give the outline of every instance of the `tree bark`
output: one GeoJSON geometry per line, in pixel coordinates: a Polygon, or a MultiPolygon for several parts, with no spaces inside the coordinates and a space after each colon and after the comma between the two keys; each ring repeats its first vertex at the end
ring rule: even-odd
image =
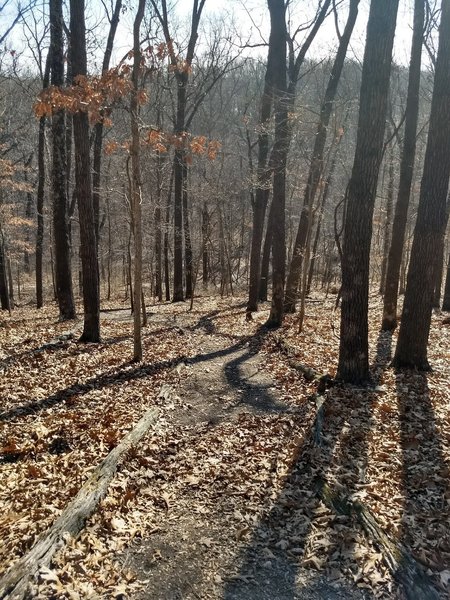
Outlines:
{"type": "Polygon", "coordinates": [[[130,105],[131,123],[131,145],[130,150],[132,174],[131,199],[132,221],[134,237],[134,280],[133,301],[134,339],[133,361],[137,362],[142,360],[143,353],[142,348],[141,303],[142,293],[142,223],[141,192],[140,139],[138,118],[139,112],[139,104],[138,100],[142,53],[140,47],[140,28],[144,16],[145,0],[139,0],[138,7],[133,27],[133,47],[132,88],[130,105]]]}
{"type": "Polygon", "coordinates": [[[283,315],[286,253],[285,212],[286,184],[286,169],[289,141],[288,112],[288,105],[286,75],[286,44],[287,36],[284,0],[268,0],[271,23],[271,30],[269,43],[273,50],[273,84],[275,125],[274,146],[272,151],[273,169],[273,195],[272,199],[274,216],[273,225],[272,262],[273,266],[272,277],[272,300],[270,314],[265,326],[272,327],[278,327],[282,325],[283,315]]]}
{"type": "MultiPolygon", "coordinates": [[[[87,112],[79,111],[73,115],[73,130],[75,150],[75,176],[80,232],[80,251],[82,274],[82,284],[84,315],[84,321],[83,332],[80,338],[80,342],[94,343],[100,341],[100,309],[99,276],[92,190],[91,166],[89,140],[89,124],[87,112]]],[[[72,70],[75,83],[78,77],[85,77],[87,73],[87,63],[84,0],[70,0],[70,23],[72,58],[72,70]]]]}
{"type": "Polygon", "coordinates": [[[439,33],[439,43],[435,69],[435,74],[428,136],[420,194],[417,218],[412,247],[401,324],[393,364],[398,367],[411,367],[423,370],[428,370],[427,346],[431,322],[433,296],[439,252],[443,251],[441,240],[445,231],[447,208],[446,204],[450,172],[450,163],[448,159],[450,152],[450,0],[443,0],[439,33]]]}
{"type": "Polygon", "coordinates": [[[250,256],[249,289],[249,297],[247,307],[248,314],[258,309],[258,292],[260,277],[261,245],[263,237],[264,223],[270,185],[270,171],[267,164],[269,151],[269,137],[268,128],[272,109],[273,93],[273,49],[269,40],[269,46],[265,78],[264,87],[261,99],[258,141],[258,156],[256,189],[253,198],[252,206],[253,210],[252,234],[250,256]]]}
{"type": "Polygon", "coordinates": [[[11,310],[10,299],[8,288],[7,267],[6,255],[5,250],[4,240],[2,231],[0,229],[0,298],[1,306],[2,310],[11,310]]]}
{"type": "Polygon", "coordinates": [[[351,383],[369,382],[368,341],[368,308],[370,251],[372,231],[372,221],[379,170],[382,159],[393,45],[399,0],[371,0],[361,84],[359,117],[354,164],[348,187],[342,263],[342,295],[341,328],[338,373],[338,378],[351,383]]]}
{"type": "Polygon", "coordinates": [[[163,299],[162,282],[162,205],[162,167],[163,163],[161,155],[158,152],[156,159],[156,192],[155,219],[155,296],[157,296],[160,303],[163,299]]]}
{"type": "Polygon", "coordinates": [[[209,215],[206,202],[203,204],[202,215],[202,222],[201,226],[202,236],[202,283],[204,288],[207,288],[208,282],[208,251],[207,244],[209,229],[209,215]]]}
{"type": "MultiPolygon", "coordinates": [[[[66,172],[67,165],[65,116],[63,110],[56,110],[52,117],[52,154],[53,158],[52,169],[53,217],[53,227],[55,258],[55,276],[56,292],[60,315],[60,320],[70,320],[76,318],[72,284],[67,203],[66,172]]],[[[62,4],[61,0],[50,0],[50,34],[51,56],[51,84],[55,86],[62,86],[64,82],[64,60],[62,4]]]]}
{"type": "Polygon", "coordinates": [[[182,195],[183,215],[184,243],[185,241],[185,287],[186,291],[185,295],[186,299],[190,299],[192,297],[193,289],[193,256],[191,239],[190,228],[188,202],[189,198],[188,191],[188,167],[186,163],[183,164],[183,191],[182,195]]]}
{"type": "Polygon", "coordinates": [[[414,11],[414,21],[407,96],[405,115],[405,125],[404,140],[400,168],[399,188],[395,210],[386,274],[385,288],[383,305],[382,330],[394,330],[397,325],[397,306],[399,282],[408,211],[414,167],[416,148],[416,139],[419,108],[419,97],[421,70],[421,61],[425,13],[424,0],[415,0],[414,11]]]}
{"type": "MultiPolygon", "coordinates": [[[[45,188],[45,137],[46,117],[42,116],[39,120],[38,145],[37,162],[38,171],[37,184],[36,204],[37,220],[36,241],[35,262],[36,300],[37,308],[43,308],[43,271],[42,267],[43,257],[44,227],[44,210],[45,188]]],[[[51,48],[47,54],[42,85],[43,90],[47,88],[49,83],[51,60],[50,62],[51,48]]]]}

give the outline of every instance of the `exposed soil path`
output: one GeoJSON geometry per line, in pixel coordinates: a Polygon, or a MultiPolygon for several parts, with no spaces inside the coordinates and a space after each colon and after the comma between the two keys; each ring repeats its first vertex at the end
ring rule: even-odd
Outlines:
{"type": "MultiPolygon", "coordinates": [[[[173,504],[168,502],[166,523],[149,537],[136,541],[124,554],[123,565],[137,573],[138,579],[146,582],[144,589],[131,596],[136,599],[152,598],[160,600],[194,599],[259,600],[318,599],[355,599],[364,597],[359,590],[329,580],[310,569],[299,567],[297,556],[269,540],[271,524],[262,522],[277,496],[274,490],[268,489],[256,499],[232,491],[229,495],[219,481],[218,490],[214,492],[214,479],[202,482],[210,488],[202,493],[199,479],[195,474],[190,477],[192,490],[183,489],[173,504]],[[247,500],[251,514],[245,515],[247,500]]],[[[198,452],[199,441],[202,437],[220,444],[219,431],[214,435],[216,429],[224,428],[234,435],[232,428],[235,423],[239,435],[239,425],[244,423],[244,440],[248,420],[264,418],[297,418],[305,413],[305,409],[283,399],[279,387],[269,373],[259,351],[265,333],[263,329],[257,337],[232,336],[216,330],[213,315],[203,316],[193,327],[178,317],[177,322],[187,326],[179,328],[180,335],[186,336],[186,344],[195,343],[200,352],[182,365],[180,385],[176,390],[178,408],[171,413],[171,425],[184,455],[196,454],[196,472],[206,472],[211,460],[210,453],[198,452]]]]}

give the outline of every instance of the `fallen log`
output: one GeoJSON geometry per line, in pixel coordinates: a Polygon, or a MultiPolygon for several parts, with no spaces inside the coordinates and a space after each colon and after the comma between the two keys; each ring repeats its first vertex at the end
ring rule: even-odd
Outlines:
{"type": "Polygon", "coordinates": [[[319,478],[316,483],[316,493],[326,506],[338,514],[351,517],[363,530],[380,552],[389,571],[397,582],[401,584],[408,600],[439,600],[440,596],[433,583],[423,567],[419,564],[401,542],[393,540],[382,528],[370,508],[358,501],[353,501],[332,490],[326,481],[319,478]]]}
{"type": "Polygon", "coordinates": [[[41,534],[29,552],[17,561],[0,580],[0,599],[19,600],[27,597],[31,583],[36,577],[41,567],[49,567],[53,556],[65,544],[68,537],[76,537],[84,527],[86,521],[94,512],[101,499],[105,496],[119,464],[132,446],[138,443],[158,417],[158,409],[149,409],[130,432],[126,434],[120,444],[110,452],[90,476],[75,497],[63,511],[51,527],[41,534]]]}
{"type": "Polygon", "coordinates": [[[334,379],[327,373],[321,373],[295,359],[295,350],[290,346],[280,337],[276,335],[275,340],[277,346],[283,354],[287,357],[289,366],[301,373],[306,381],[311,382],[318,382],[318,392],[322,393],[329,387],[330,387],[336,383],[334,379]]]}

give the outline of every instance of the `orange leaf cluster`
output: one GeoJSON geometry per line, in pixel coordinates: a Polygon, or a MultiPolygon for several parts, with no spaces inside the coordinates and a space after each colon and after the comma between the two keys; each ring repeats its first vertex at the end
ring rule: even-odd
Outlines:
{"type": "MultiPolygon", "coordinates": [[[[104,124],[109,125],[110,121],[107,116],[113,104],[128,94],[131,89],[131,82],[129,76],[130,69],[128,65],[124,64],[111,70],[102,75],[93,77],[77,76],[73,85],[64,88],[52,86],[41,92],[34,106],[35,115],[39,118],[43,116],[50,116],[58,110],[65,110],[73,114],[80,111],[88,113],[92,124],[103,120],[104,124]]],[[[138,100],[142,103],[146,101],[145,91],[138,100]]]]}

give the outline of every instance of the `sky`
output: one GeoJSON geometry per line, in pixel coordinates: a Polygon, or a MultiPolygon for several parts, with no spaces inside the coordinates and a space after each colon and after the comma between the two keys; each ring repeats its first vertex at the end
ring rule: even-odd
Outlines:
{"type": "MultiPolygon", "coordinates": [[[[223,18],[226,29],[230,28],[240,34],[242,40],[250,40],[251,44],[262,44],[268,40],[270,23],[266,0],[206,0],[203,16],[203,23],[223,18]]],[[[409,64],[409,59],[412,31],[412,14],[413,0],[400,0],[394,51],[394,61],[405,65],[409,64]]],[[[336,48],[337,40],[333,16],[330,15],[320,29],[308,57],[321,58],[330,54],[336,48]]],[[[358,19],[347,56],[361,59],[363,55],[370,0],[361,0],[358,19]]],[[[293,28],[311,19],[317,6],[317,0],[292,0],[293,9],[291,19],[293,28]]],[[[131,44],[130,34],[133,12],[129,11],[122,20],[118,36],[116,56],[123,56],[131,44]]],[[[175,0],[176,13],[181,22],[190,20],[192,0],[175,0]]],[[[340,12],[340,26],[343,30],[348,10],[348,0],[344,0],[340,12]]],[[[253,55],[265,57],[268,50],[264,47],[260,46],[246,52],[253,55]]]]}
{"type": "MultiPolygon", "coordinates": [[[[204,26],[222,19],[224,30],[229,30],[238,45],[243,42],[249,42],[256,47],[245,51],[247,55],[266,57],[268,49],[262,45],[267,42],[270,23],[266,0],[206,0],[202,21],[204,26]]],[[[412,31],[412,12],[413,0],[400,0],[400,4],[394,50],[394,62],[408,66],[412,31]]],[[[330,15],[320,29],[308,55],[309,58],[322,58],[333,53],[337,44],[337,40],[333,16],[330,15]]],[[[122,16],[117,35],[113,63],[121,59],[132,46],[131,32],[136,0],[132,0],[126,3],[128,8],[122,16]]],[[[370,0],[361,0],[358,18],[348,53],[349,58],[361,59],[363,55],[366,29],[370,0]]],[[[292,27],[295,28],[311,19],[317,7],[317,0],[291,0],[292,10],[290,15],[292,27]]],[[[174,0],[176,18],[180,21],[172,29],[175,40],[180,34],[182,22],[189,22],[193,0],[174,0]]],[[[106,22],[98,26],[98,53],[94,57],[96,64],[100,65],[107,28],[106,22]]],[[[89,11],[96,21],[100,21],[100,15],[105,14],[100,0],[86,0],[89,11]]],[[[9,42],[10,47],[17,48],[23,47],[23,32],[19,26],[12,33],[9,42]]],[[[340,25],[342,31],[347,16],[348,0],[342,0],[342,6],[340,10],[340,25]]],[[[201,49],[202,34],[199,36],[199,48],[201,49]]],[[[41,1],[46,6],[47,0],[41,1]]]]}

